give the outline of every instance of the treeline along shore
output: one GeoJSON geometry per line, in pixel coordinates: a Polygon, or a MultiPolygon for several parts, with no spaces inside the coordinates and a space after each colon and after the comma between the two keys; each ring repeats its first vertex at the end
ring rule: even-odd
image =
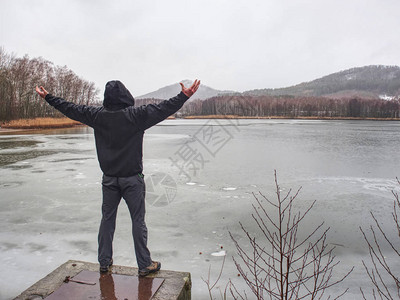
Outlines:
{"type": "MultiPolygon", "coordinates": [[[[397,120],[400,116],[400,100],[395,100],[348,98],[333,99],[322,97],[304,97],[282,96],[262,96],[230,95],[224,95],[202,100],[196,100],[190,101],[184,105],[182,109],[177,113],[177,117],[194,118],[270,118],[332,119],[383,119],[397,120]]],[[[152,103],[156,103],[163,100],[151,99],[138,99],[138,105],[152,103]]]]}
{"type": "MultiPolygon", "coordinates": [[[[78,104],[89,105],[100,105],[99,92],[94,83],[81,78],[66,67],[56,66],[52,63],[42,58],[30,58],[26,55],[20,59],[7,53],[0,46],[0,127],[5,128],[29,129],[34,128],[55,128],[76,126],[78,123],[65,118],[36,94],[35,85],[42,85],[53,94],[78,104]]],[[[252,95],[236,93],[234,94],[225,94],[202,100],[190,99],[174,117],[183,118],[245,118],[342,119],[349,119],[398,120],[400,116],[400,103],[398,99],[389,100],[354,97],[330,98],[326,96],[293,96],[252,95]]],[[[136,105],[141,105],[163,101],[161,99],[136,99],[136,105]]]]}

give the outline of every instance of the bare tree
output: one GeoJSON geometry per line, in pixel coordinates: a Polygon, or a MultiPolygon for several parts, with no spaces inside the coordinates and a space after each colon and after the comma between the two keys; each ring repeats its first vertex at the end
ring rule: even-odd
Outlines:
{"type": "Polygon", "coordinates": [[[47,105],[34,91],[36,85],[43,85],[54,94],[59,95],[75,103],[88,105],[96,103],[98,91],[93,82],[89,82],[79,77],[65,66],[63,67],[56,66],[52,63],[40,57],[31,59],[26,55],[21,58],[17,58],[13,55],[8,54],[0,46],[0,121],[6,121],[14,119],[27,118],[63,116],[47,105]]]}
{"type": "MultiPolygon", "coordinates": [[[[370,226],[370,233],[369,235],[360,227],[363,236],[368,248],[371,265],[369,267],[365,261],[363,261],[364,268],[372,284],[372,288],[371,299],[400,299],[400,271],[392,266],[391,265],[388,260],[388,255],[384,253],[384,248],[388,248],[391,253],[398,259],[400,258],[400,248],[399,244],[400,240],[400,222],[399,218],[400,210],[400,202],[398,192],[392,191],[394,198],[392,217],[394,235],[396,235],[399,239],[395,241],[389,237],[389,233],[385,231],[374,214],[370,212],[375,224],[370,226]]],[[[363,299],[367,299],[366,295],[360,287],[363,299]]],[[[397,179],[398,184],[400,185],[399,179],[397,179]]]]}
{"type": "MultiPolygon", "coordinates": [[[[287,194],[282,194],[275,171],[276,200],[272,201],[260,193],[260,198],[253,194],[257,204],[253,205],[254,212],[252,218],[259,229],[260,239],[253,234],[240,223],[241,228],[245,234],[250,250],[239,243],[237,239],[230,233],[232,239],[236,247],[239,259],[234,258],[234,262],[239,272],[253,294],[259,299],[321,299],[329,288],[340,283],[352,272],[353,268],[342,277],[334,279],[333,272],[335,267],[339,264],[333,253],[334,248],[327,243],[327,233],[329,228],[323,230],[323,222],[310,232],[306,234],[304,238],[299,238],[299,232],[306,216],[314,206],[315,201],[303,212],[295,212],[294,204],[301,188],[294,193],[290,189],[287,194]]],[[[242,295],[232,282],[230,290],[234,299],[247,299],[247,294],[242,295]]],[[[338,299],[346,293],[347,289],[342,293],[333,298],[338,299]]]]}

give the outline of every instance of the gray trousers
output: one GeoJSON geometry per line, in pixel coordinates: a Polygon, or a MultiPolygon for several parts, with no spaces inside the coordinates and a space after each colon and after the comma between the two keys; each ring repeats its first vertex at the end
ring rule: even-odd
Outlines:
{"type": "Polygon", "coordinates": [[[149,266],[152,262],[150,252],[147,247],[147,228],[145,222],[145,185],[143,177],[138,175],[127,177],[112,177],[103,175],[102,186],[103,195],[102,214],[102,218],[99,231],[98,240],[99,247],[98,250],[98,260],[101,266],[107,266],[111,261],[113,254],[113,249],[112,245],[115,229],[117,211],[121,198],[125,200],[129,210],[132,222],[132,232],[136,257],[139,269],[143,269],[149,266]]]}

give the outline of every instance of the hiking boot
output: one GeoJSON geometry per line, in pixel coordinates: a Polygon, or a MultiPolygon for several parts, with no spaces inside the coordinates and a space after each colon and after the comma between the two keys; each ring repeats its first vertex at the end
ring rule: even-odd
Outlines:
{"type": "Polygon", "coordinates": [[[109,264],[104,266],[100,266],[100,273],[104,273],[108,272],[110,268],[113,264],[113,260],[112,258],[109,264]]]}
{"type": "Polygon", "coordinates": [[[152,261],[152,264],[149,266],[139,271],[138,273],[140,277],[146,276],[152,273],[154,273],[160,270],[161,266],[161,264],[160,262],[156,262],[152,261]]]}

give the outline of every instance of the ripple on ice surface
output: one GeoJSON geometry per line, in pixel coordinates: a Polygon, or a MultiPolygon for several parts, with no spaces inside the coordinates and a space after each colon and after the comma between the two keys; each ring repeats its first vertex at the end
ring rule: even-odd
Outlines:
{"type": "Polygon", "coordinates": [[[395,180],[383,178],[374,178],[354,177],[320,177],[322,178],[313,179],[320,183],[329,181],[334,182],[339,182],[343,181],[349,184],[361,184],[363,188],[367,190],[384,191],[390,191],[398,188],[398,184],[395,180]]]}
{"type": "Polygon", "coordinates": [[[12,188],[17,187],[23,184],[23,182],[17,181],[3,181],[5,182],[0,182],[0,188],[12,188]]]}
{"type": "Polygon", "coordinates": [[[83,174],[83,173],[79,173],[73,177],[76,179],[83,179],[87,177],[83,174]]]}

